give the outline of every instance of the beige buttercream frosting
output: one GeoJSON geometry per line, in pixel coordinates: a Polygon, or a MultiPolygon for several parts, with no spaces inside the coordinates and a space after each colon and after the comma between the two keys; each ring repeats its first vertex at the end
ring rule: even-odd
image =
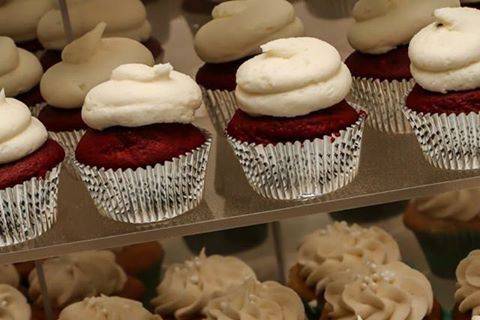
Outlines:
{"type": "MultiPolygon", "coordinates": [[[[115,261],[115,255],[109,251],[84,251],[46,260],[43,265],[48,289],[49,298],[54,305],[60,307],[76,301],[80,301],[86,297],[97,296],[101,294],[110,295],[120,292],[123,288],[127,280],[127,276],[123,270],[115,261]]],[[[32,299],[37,305],[41,305],[43,302],[42,292],[36,270],[33,270],[29,276],[30,287],[29,294],[32,299]]]]}
{"type": "Polygon", "coordinates": [[[173,315],[178,319],[186,319],[194,316],[198,316],[212,297],[225,292],[228,288],[242,284],[246,279],[255,278],[254,272],[249,266],[239,259],[234,257],[214,255],[207,257],[204,251],[199,256],[180,264],[173,264],[167,268],[164,278],[157,288],[157,297],[151,301],[157,314],[164,315],[173,315]]]}
{"type": "Polygon", "coordinates": [[[0,319],[5,320],[31,320],[31,309],[24,295],[12,286],[5,284],[0,284],[0,319]]]}
{"type": "Polygon", "coordinates": [[[14,287],[18,287],[19,286],[20,278],[17,270],[14,265],[10,264],[5,264],[7,265],[0,265],[0,284],[6,284],[14,287]]]}
{"type": "Polygon", "coordinates": [[[150,66],[154,65],[154,59],[150,51],[140,43],[134,40],[126,38],[102,38],[106,26],[105,23],[100,23],[91,31],[66,46],[62,53],[62,61],[47,70],[41,80],[40,87],[43,98],[50,105],[59,108],[71,109],[82,107],[85,97],[90,90],[97,85],[109,79],[113,70],[121,65],[129,63],[142,63],[150,66]]]}
{"type": "Polygon", "coordinates": [[[43,69],[37,57],[32,53],[26,50],[16,47],[15,43],[12,38],[0,36],[0,88],[4,89],[7,97],[14,97],[21,93],[27,92],[38,84],[43,74],[43,69]]]}
{"type": "Polygon", "coordinates": [[[399,247],[395,240],[386,232],[382,229],[377,227],[364,228],[355,224],[350,226],[343,222],[337,222],[324,229],[318,230],[311,234],[306,236],[299,248],[297,262],[300,266],[300,274],[308,286],[316,288],[317,293],[322,292],[334,273],[354,267],[359,264],[371,262],[381,265],[402,259],[401,258],[399,247]]]}
{"type": "MultiPolygon", "coordinates": [[[[105,32],[105,37],[124,37],[133,39],[141,42],[147,40],[151,34],[151,26],[147,19],[145,7],[141,0],[67,0],[70,18],[75,38],[79,37],[93,29],[99,23],[104,21],[107,25],[105,32]]],[[[60,9],[58,6],[48,11],[41,19],[38,24],[37,32],[39,40],[46,49],[62,49],[67,43],[60,9]]]]}
{"type": "Polygon", "coordinates": [[[273,40],[303,35],[304,30],[302,22],[296,17],[294,7],[287,0],[236,0],[222,3],[215,7],[212,13],[213,19],[202,27],[195,36],[195,48],[198,55],[203,61],[211,63],[219,63],[237,60],[255,53],[259,51],[261,45],[273,40]]]}
{"type": "Polygon", "coordinates": [[[464,259],[458,264],[456,271],[457,285],[458,289],[455,293],[455,301],[458,305],[459,312],[466,313],[471,312],[473,316],[476,315],[480,315],[480,250],[474,250],[464,259]]]}
{"type": "Polygon", "coordinates": [[[302,302],[298,295],[291,289],[273,281],[269,281],[261,283],[252,278],[248,280],[243,284],[237,287],[233,287],[224,294],[210,301],[204,310],[207,320],[241,320],[245,319],[254,320],[306,320],[304,307],[302,302]]]}

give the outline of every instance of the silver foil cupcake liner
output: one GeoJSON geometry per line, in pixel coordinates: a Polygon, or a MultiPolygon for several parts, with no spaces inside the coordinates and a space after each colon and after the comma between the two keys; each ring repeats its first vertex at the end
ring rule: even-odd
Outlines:
{"type": "Polygon", "coordinates": [[[404,112],[411,125],[426,159],[432,165],[441,169],[460,170],[480,169],[480,113],[458,114],[428,114],[418,113],[404,106],[404,112]]]}
{"type": "Polygon", "coordinates": [[[220,90],[212,90],[201,87],[202,89],[204,103],[211,119],[213,124],[217,131],[223,133],[234,114],[237,109],[236,99],[234,91],[220,90]]]}
{"type": "Polygon", "coordinates": [[[75,130],[71,131],[67,131],[55,132],[49,131],[49,136],[60,144],[61,144],[64,149],[66,154],[65,159],[66,165],[67,163],[66,169],[69,174],[73,178],[77,180],[81,180],[79,175],[73,162],[75,158],[75,151],[78,143],[84,134],[86,130],[75,130]]]}
{"type": "Polygon", "coordinates": [[[0,190],[0,246],[9,246],[37,238],[51,228],[56,221],[57,215],[57,200],[59,176],[61,168],[60,164],[47,173],[44,178],[34,178],[6,189],[0,190]]]}
{"type": "Polygon", "coordinates": [[[161,164],[144,168],[116,170],[93,167],[82,164],[75,160],[74,162],[95,203],[101,214],[116,221],[137,224],[151,223],[158,222],[174,218],[196,207],[202,200],[206,170],[211,143],[211,138],[208,133],[206,142],[201,146],[187,154],[161,164]]]}
{"type": "Polygon", "coordinates": [[[413,79],[400,81],[394,80],[393,81],[353,77],[352,88],[347,100],[357,108],[365,109],[368,113],[367,124],[379,131],[390,133],[402,134],[411,132],[411,128],[402,111],[406,98],[416,83],[413,79]]]}
{"type": "Polygon", "coordinates": [[[360,153],[365,117],[363,114],[355,124],[342,131],[337,135],[326,136],[321,139],[309,140],[303,142],[270,144],[265,146],[263,145],[244,142],[239,141],[227,134],[228,139],[237,157],[250,184],[255,191],[266,198],[281,200],[297,200],[318,197],[342,188],[353,180],[357,174],[360,160],[360,153]]]}

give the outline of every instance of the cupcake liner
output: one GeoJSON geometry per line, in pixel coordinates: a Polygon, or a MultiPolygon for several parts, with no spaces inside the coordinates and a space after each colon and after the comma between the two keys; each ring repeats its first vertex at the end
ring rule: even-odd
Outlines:
{"type": "Polygon", "coordinates": [[[66,170],[74,180],[81,180],[79,174],[76,170],[75,164],[73,164],[75,157],[75,151],[78,143],[84,134],[86,130],[75,130],[71,131],[53,132],[51,130],[49,133],[51,138],[61,144],[64,149],[66,154],[65,159],[66,165],[66,170]]]}
{"type": "Polygon", "coordinates": [[[480,113],[458,114],[428,114],[418,113],[406,107],[405,106],[404,112],[414,131],[426,159],[430,164],[441,169],[460,170],[480,169],[480,113]]]}
{"type": "Polygon", "coordinates": [[[39,118],[38,117],[41,111],[47,104],[46,102],[42,102],[42,103],[35,104],[34,106],[29,106],[29,108],[31,112],[32,116],[39,118]]]}
{"type": "Polygon", "coordinates": [[[212,90],[201,87],[204,99],[204,103],[206,107],[213,124],[217,131],[223,133],[234,114],[237,108],[236,103],[236,99],[234,91],[220,90],[212,90]]]}
{"type": "Polygon", "coordinates": [[[82,164],[74,160],[75,165],[90,194],[101,214],[116,221],[138,224],[158,222],[174,218],[194,208],[201,202],[203,193],[205,176],[211,142],[211,136],[207,133],[207,141],[201,146],[191,152],[161,164],[144,168],[116,170],[93,167],[82,164]]]}
{"type": "Polygon", "coordinates": [[[401,134],[411,132],[411,128],[402,111],[402,109],[405,104],[405,99],[414,86],[415,82],[413,79],[400,81],[394,80],[393,81],[353,77],[352,89],[347,100],[352,104],[367,111],[368,115],[367,124],[380,131],[388,133],[396,133],[401,134]]]}
{"type": "Polygon", "coordinates": [[[14,245],[29,240],[33,239],[41,235],[51,228],[56,221],[57,211],[57,199],[59,176],[61,163],[46,174],[44,178],[34,178],[6,189],[0,190],[0,246],[5,246],[14,245]]]}
{"type": "Polygon", "coordinates": [[[362,115],[356,123],[344,130],[340,131],[339,135],[325,136],[321,139],[309,140],[302,142],[270,144],[267,146],[239,141],[227,134],[228,139],[236,154],[250,184],[255,191],[266,198],[281,200],[289,200],[306,199],[321,196],[343,187],[353,180],[357,173],[359,165],[361,144],[364,124],[366,115],[362,115]]]}

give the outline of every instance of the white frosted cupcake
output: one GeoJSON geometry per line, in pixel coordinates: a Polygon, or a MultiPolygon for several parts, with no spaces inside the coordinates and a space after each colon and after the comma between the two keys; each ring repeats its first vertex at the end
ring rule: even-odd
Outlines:
{"type": "Polygon", "coordinates": [[[473,250],[459,263],[456,269],[456,273],[457,289],[455,293],[455,305],[452,316],[454,320],[462,320],[473,319],[474,316],[480,316],[480,301],[477,294],[480,292],[480,285],[477,280],[477,276],[480,271],[480,250],[473,250]]]}
{"type": "MultiPolygon", "coordinates": [[[[19,291],[13,287],[7,284],[0,284],[0,314],[2,318],[10,320],[32,320],[32,311],[30,306],[27,300],[23,294],[19,291]]],[[[37,320],[34,317],[33,320],[37,320]]]]}

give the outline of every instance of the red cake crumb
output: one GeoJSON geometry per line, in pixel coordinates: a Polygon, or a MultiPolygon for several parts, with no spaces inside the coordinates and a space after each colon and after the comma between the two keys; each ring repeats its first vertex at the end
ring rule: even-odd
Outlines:
{"type": "Polygon", "coordinates": [[[160,164],[185,154],[199,147],[206,142],[206,138],[200,129],[191,124],[187,124],[172,123],[170,124],[157,124],[135,128],[119,127],[114,127],[101,131],[89,129],[79,142],[76,151],[76,158],[80,163],[91,166],[108,169],[123,169],[132,168],[132,169],[160,164]]]}
{"type": "Polygon", "coordinates": [[[5,189],[16,185],[35,177],[39,178],[43,178],[47,172],[51,170],[64,160],[65,154],[63,148],[56,142],[54,140],[48,139],[43,146],[33,153],[17,161],[1,165],[0,166],[0,189],[5,189]]]}
{"type": "Polygon", "coordinates": [[[477,113],[480,112],[480,91],[479,89],[457,92],[450,92],[445,94],[427,91],[417,84],[407,98],[406,103],[408,108],[419,113],[442,114],[440,113],[453,114],[468,113],[473,112],[477,113]]]}
{"type": "Polygon", "coordinates": [[[336,134],[340,131],[354,124],[361,115],[344,100],[336,105],[304,116],[290,118],[282,117],[273,117],[267,116],[253,117],[238,109],[227,127],[227,131],[230,136],[242,142],[252,143],[265,145],[272,144],[310,140],[336,134]]]}
{"type": "Polygon", "coordinates": [[[81,108],[70,109],[66,109],[56,108],[48,105],[42,109],[38,117],[38,118],[45,126],[48,131],[56,132],[67,131],[79,130],[83,129],[87,129],[88,127],[83,121],[81,115],[81,108]]]}
{"type": "Polygon", "coordinates": [[[369,54],[365,54],[355,50],[346,60],[345,63],[350,70],[353,76],[363,78],[371,78],[383,80],[400,80],[413,78],[410,72],[410,61],[408,55],[408,46],[402,46],[383,54],[377,55],[369,54]]]}
{"type": "Polygon", "coordinates": [[[22,102],[28,106],[31,107],[35,106],[37,104],[44,102],[44,100],[42,96],[41,96],[39,84],[28,91],[15,96],[15,100],[16,99],[22,102]]]}
{"type": "Polygon", "coordinates": [[[236,74],[239,67],[246,61],[252,56],[230,62],[214,64],[212,63],[205,63],[198,71],[196,75],[196,80],[198,84],[208,89],[213,90],[226,90],[231,91],[235,90],[236,84],[236,74]]]}

